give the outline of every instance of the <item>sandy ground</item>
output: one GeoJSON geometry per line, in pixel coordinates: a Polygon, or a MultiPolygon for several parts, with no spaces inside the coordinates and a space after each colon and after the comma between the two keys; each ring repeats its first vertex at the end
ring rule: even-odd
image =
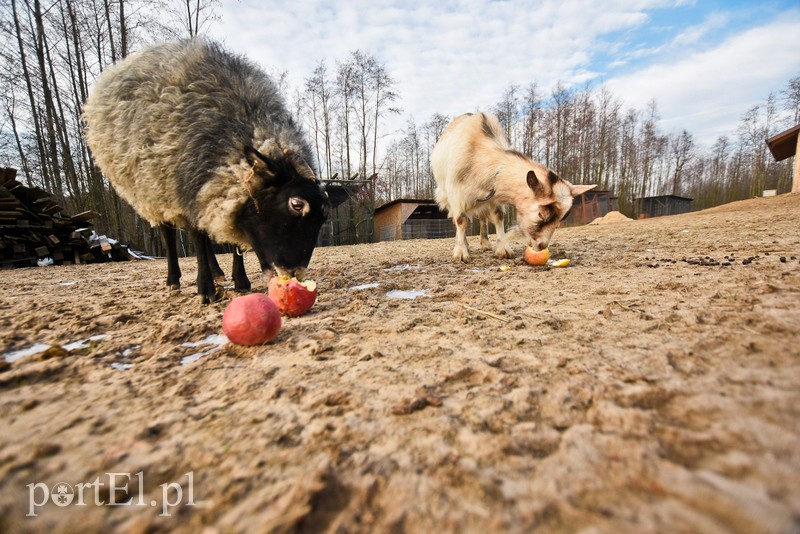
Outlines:
{"type": "MultiPolygon", "coordinates": [[[[250,348],[221,343],[221,315],[233,292],[215,305],[201,306],[194,295],[195,260],[183,259],[184,288],[170,294],[165,288],[166,264],[159,261],[1,271],[0,309],[0,531],[240,532],[529,532],[536,526],[547,532],[800,532],[800,194],[737,203],[689,215],[558,230],[550,250],[573,261],[567,269],[534,268],[478,250],[473,237],[473,263],[466,265],[451,261],[452,240],[423,240],[316,249],[309,274],[319,282],[320,298],[307,316],[285,320],[279,336],[266,346],[250,348]],[[19,352],[38,344],[48,350],[23,357],[19,352]]],[[[248,271],[256,273],[255,257],[247,255],[248,271]]]]}

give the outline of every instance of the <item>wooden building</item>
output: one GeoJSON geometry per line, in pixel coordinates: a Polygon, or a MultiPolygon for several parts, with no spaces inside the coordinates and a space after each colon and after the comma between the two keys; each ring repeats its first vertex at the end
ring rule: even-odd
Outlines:
{"type": "Polygon", "coordinates": [[[385,241],[407,239],[455,237],[455,227],[445,211],[441,211],[434,200],[426,199],[396,199],[375,209],[374,216],[374,234],[377,241],[385,241]]]}
{"type": "Polygon", "coordinates": [[[634,199],[638,208],[639,218],[646,218],[671,215],[675,215],[690,212],[692,209],[691,204],[693,200],[692,198],[683,197],[675,195],[659,195],[661,196],[641,197],[634,199]]]}
{"type": "Polygon", "coordinates": [[[796,154],[800,153],[800,123],[792,128],[776,135],[766,140],[768,146],[776,161],[781,161],[790,157],[795,156],[791,193],[800,192],[800,165],[798,165],[796,154]]]}
{"type": "Polygon", "coordinates": [[[615,209],[614,202],[617,197],[612,197],[610,191],[602,190],[590,190],[574,199],[572,208],[568,217],[562,222],[562,226],[577,226],[587,224],[599,217],[602,217],[615,209]]]}

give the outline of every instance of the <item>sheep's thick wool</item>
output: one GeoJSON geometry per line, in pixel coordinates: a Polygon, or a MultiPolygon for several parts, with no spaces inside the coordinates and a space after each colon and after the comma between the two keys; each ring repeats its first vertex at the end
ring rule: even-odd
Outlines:
{"type": "Polygon", "coordinates": [[[167,43],[148,48],[107,69],[98,79],[84,108],[87,141],[97,163],[123,198],[151,223],[201,228],[217,241],[247,245],[246,239],[234,222],[236,214],[251,197],[251,192],[261,188],[260,177],[253,174],[242,149],[250,145],[269,157],[288,158],[297,169],[314,158],[272,80],[247,59],[227,53],[217,44],[199,38],[175,43],[167,43]]]}

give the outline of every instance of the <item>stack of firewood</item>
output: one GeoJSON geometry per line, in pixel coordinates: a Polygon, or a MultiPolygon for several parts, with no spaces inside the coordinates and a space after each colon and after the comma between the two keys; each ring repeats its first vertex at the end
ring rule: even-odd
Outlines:
{"type": "Polygon", "coordinates": [[[100,215],[95,212],[87,211],[72,216],[68,215],[49,193],[38,187],[28,187],[16,180],[16,169],[0,168],[0,268],[88,263],[139,259],[139,255],[112,239],[99,235],[92,230],[91,220],[100,215]]]}

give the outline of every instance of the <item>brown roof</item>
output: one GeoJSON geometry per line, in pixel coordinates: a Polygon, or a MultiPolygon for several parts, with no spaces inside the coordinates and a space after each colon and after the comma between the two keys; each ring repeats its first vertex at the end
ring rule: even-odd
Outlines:
{"type": "Polygon", "coordinates": [[[792,128],[776,135],[766,140],[768,146],[776,161],[781,161],[789,157],[794,156],[797,148],[797,141],[800,130],[800,123],[792,128]]]}

